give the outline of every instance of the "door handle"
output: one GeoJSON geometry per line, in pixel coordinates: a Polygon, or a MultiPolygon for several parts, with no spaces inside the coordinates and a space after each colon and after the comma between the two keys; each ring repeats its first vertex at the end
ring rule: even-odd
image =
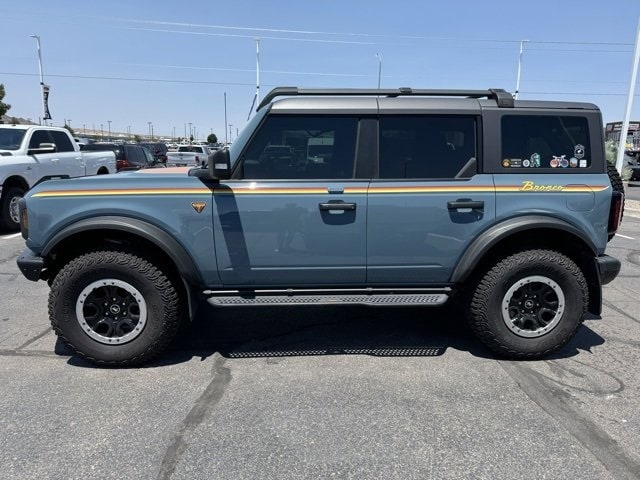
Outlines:
{"type": "Polygon", "coordinates": [[[330,211],[334,210],[343,211],[356,211],[356,203],[332,202],[328,203],[320,203],[319,206],[320,211],[330,211]]]}
{"type": "Polygon", "coordinates": [[[480,210],[484,210],[484,201],[476,201],[468,199],[457,199],[459,200],[447,202],[447,206],[449,210],[467,209],[480,210]]]}

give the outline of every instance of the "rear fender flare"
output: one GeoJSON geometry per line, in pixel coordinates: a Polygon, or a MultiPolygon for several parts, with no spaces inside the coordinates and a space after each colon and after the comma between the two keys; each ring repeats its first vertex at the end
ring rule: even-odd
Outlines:
{"type": "Polygon", "coordinates": [[[593,242],[579,229],[566,221],[553,217],[541,215],[527,215],[508,219],[491,227],[478,236],[467,248],[458,262],[451,276],[451,282],[460,283],[466,280],[471,274],[487,252],[501,241],[516,233],[528,230],[541,229],[555,229],[569,233],[582,240],[592,252],[595,258],[597,254],[597,249],[593,242]]]}

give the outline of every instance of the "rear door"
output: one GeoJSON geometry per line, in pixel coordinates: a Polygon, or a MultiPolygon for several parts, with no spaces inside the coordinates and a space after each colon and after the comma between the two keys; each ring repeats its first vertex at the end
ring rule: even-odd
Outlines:
{"type": "Polygon", "coordinates": [[[371,286],[443,284],[447,283],[458,259],[472,240],[491,223],[495,216],[495,191],[492,176],[477,173],[479,142],[479,119],[472,115],[381,115],[379,122],[379,177],[371,183],[368,196],[367,259],[367,280],[371,286]]]}
{"type": "Polygon", "coordinates": [[[53,141],[56,145],[57,154],[56,156],[58,164],[61,170],[61,174],[71,177],[85,176],[85,168],[83,158],[80,152],[75,150],[74,146],[70,137],[65,132],[59,131],[50,131],[51,136],[53,141]]]}
{"type": "MultiPolygon", "coordinates": [[[[62,176],[62,168],[60,164],[60,158],[58,152],[51,153],[38,153],[31,155],[37,163],[37,168],[36,181],[40,181],[43,179],[58,177],[62,176]]],[[[42,143],[53,143],[53,139],[50,135],[50,130],[37,129],[33,131],[29,140],[28,148],[29,150],[38,149],[42,143]]]]}
{"type": "Polygon", "coordinates": [[[354,179],[356,149],[359,121],[356,115],[269,115],[242,153],[233,179],[215,188],[213,217],[218,269],[225,286],[283,287],[362,286],[365,282],[365,259],[368,180],[354,179]],[[327,147],[321,153],[309,151],[309,146],[321,138],[327,147]]]}

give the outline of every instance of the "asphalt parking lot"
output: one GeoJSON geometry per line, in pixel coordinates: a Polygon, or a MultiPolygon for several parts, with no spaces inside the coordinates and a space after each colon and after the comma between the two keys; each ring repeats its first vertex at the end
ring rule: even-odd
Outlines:
{"type": "Polygon", "coordinates": [[[195,323],[186,327],[170,352],[146,368],[120,369],[96,368],[71,354],[53,335],[47,320],[47,285],[25,280],[14,262],[24,245],[21,236],[0,235],[0,386],[0,470],[4,479],[209,478],[231,479],[288,478],[506,479],[575,478],[622,479],[640,478],[640,304],[640,211],[628,210],[620,232],[607,251],[623,261],[621,276],[605,288],[603,315],[587,318],[573,342],[545,361],[519,362],[499,360],[481,346],[451,309],[335,307],[202,309],[195,323]]]}

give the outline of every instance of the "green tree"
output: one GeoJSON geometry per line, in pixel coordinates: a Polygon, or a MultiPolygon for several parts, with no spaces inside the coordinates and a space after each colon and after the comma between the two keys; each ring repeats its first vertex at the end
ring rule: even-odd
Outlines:
{"type": "Polygon", "coordinates": [[[70,125],[66,124],[65,123],[64,128],[68,130],[71,135],[74,136],[75,134],[74,130],[72,129],[70,125]]]}
{"type": "Polygon", "coordinates": [[[141,138],[138,134],[134,135],[134,140],[136,143],[140,143],[141,142],[141,138]]]}
{"type": "Polygon", "coordinates": [[[211,144],[214,144],[218,142],[217,136],[213,133],[211,133],[207,138],[207,142],[211,144]]]}
{"type": "Polygon", "coordinates": [[[6,103],[2,102],[5,96],[5,89],[4,84],[0,84],[0,117],[1,117],[6,114],[6,113],[11,107],[11,105],[6,103]]]}

